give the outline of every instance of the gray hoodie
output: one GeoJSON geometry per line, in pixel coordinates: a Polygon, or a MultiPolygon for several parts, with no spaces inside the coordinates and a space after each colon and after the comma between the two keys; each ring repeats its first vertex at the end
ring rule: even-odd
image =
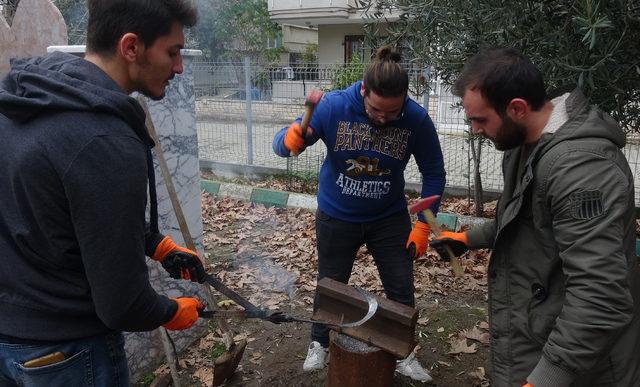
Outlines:
{"type": "Polygon", "coordinates": [[[155,210],[153,172],[150,153],[151,142],[144,124],[144,113],[137,102],[122,91],[109,76],[92,63],[68,54],[54,53],[46,57],[13,61],[10,71],[0,86],[0,207],[0,336],[29,341],[53,341],[75,339],[117,330],[136,331],[151,330],[170,320],[177,308],[176,303],[156,293],[150,285],[144,256],[150,254],[158,241],[157,218],[152,215],[151,230],[145,221],[148,185],[152,196],[151,209],[155,210]]]}

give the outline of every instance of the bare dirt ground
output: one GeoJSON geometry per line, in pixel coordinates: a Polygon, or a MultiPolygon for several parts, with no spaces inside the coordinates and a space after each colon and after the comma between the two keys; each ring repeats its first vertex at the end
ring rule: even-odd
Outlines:
{"type": "MultiPolygon", "coordinates": [[[[203,200],[206,257],[212,271],[225,283],[256,304],[273,310],[278,309],[295,316],[310,317],[316,272],[314,214],[308,210],[271,208],[226,198],[215,198],[205,194],[203,200]]],[[[430,251],[415,262],[416,305],[420,315],[416,332],[418,344],[416,356],[433,377],[435,386],[489,386],[485,375],[488,344],[486,313],[486,252],[469,252],[462,261],[465,271],[464,279],[455,279],[447,262],[440,261],[434,251],[430,251]]],[[[309,342],[310,325],[301,323],[275,324],[253,320],[231,321],[231,327],[241,337],[249,341],[242,360],[233,378],[226,382],[225,386],[323,386],[327,369],[310,373],[302,372],[302,366],[309,342]]],[[[215,322],[211,321],[208,335],[180,354],[181,378],[186,386],[210,386],[213,374],[213,358],[220,353],[220,332],[215,322]]],[[[350,283],[381,296],[383,290],[371,258],[364,247],[359,253],[350,283]]],[[[394,381],[395,386],[418,386],[423,384],[396,374],[394,381]]],[[[165,364],[156,371],[156,375],[169,372],[165,364]]],[[[446,202],[443,206],[460,205],[446,202]]]]}

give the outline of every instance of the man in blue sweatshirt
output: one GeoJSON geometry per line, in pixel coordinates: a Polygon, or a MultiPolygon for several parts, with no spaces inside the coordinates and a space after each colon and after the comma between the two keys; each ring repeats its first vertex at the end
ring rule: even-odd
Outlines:
{"type": "MultiPolygon", "coordinates": [[[[400,63],[402,57],[388,46],[379,49],[366,71],[363,79],[344,90],[329,93],[323,97],[319,92],[312,93],[308,99],[318,102],[307,132],[303,139],[299,118],[288,127],[282,129],[275,136],[273,146],[275,153],[283,157],[301,153],[308,146],[322,139],[327,148],[327,156],[320,171],[316,228],[318,251],[318,280],[327,277],[348,283],[357,251],[364,243],[372,254],[388,298],[414,307],[413,259],[423,254],[428,246],[429,227],[420,215],[412,230],[405,195],[404,169],[413,154],[423,178],[421,196],[442,195],[445,183],[444,163],[436,130],[425,109],[408,97],[408,75],[400,63]]],[[[312,326],[311,343],[303,368],[307,370],[321,369],[325,366],[329,341],[328,328],[316,324],[312,326]]],[[[431,377],[412,356],[398,362],[397,371],[419,381],[430,381],[431,377]]],[[[439,202],[431,207],[436,213],[439,202]]]]}
{"type": "Polygon", "coordinates": [[[140,105],[128,94],[137,91],[153,99],[162,99],[170,79],[182,72],[181,49],[184,43],[183,27],[195,25],[198,16],[194,7],[188,0],[89,0],[87,51],[85,59],[58,52],[44,57],[13,61],[11,69],[0,85],[0,210],[0,386],[129,386],[127,363],[121,331],[147,331],[163,326],[169,329],[187,329],[196,321],[202,304],[195,298],[170,299],[156,293],[149,282],[145,255],[161,262],[173,277],[201,281],[202,265],[195,252],[180,247],[159,233],[153,164],[150,151],[153,144],[145,126],[145,115],[140,105]],[[148,187],[150,221],[145,223],[148,187]]]}

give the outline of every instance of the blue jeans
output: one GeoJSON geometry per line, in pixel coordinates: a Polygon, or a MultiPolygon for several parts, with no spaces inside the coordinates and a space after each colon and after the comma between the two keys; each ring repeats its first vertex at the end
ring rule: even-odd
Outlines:
{"type": "MultiPolygon", "coordinates": [[[[316,211],[316,233],[318,253],[318,280],[327,277],[344,283],[348,283],[358,249],[364,244],[372,255],[382,282],[387,298],[412,307],[414,306],[413,261],[406,248],[406,244],[411,228],[410,217],[406,209],[374,222],[354,223],[341,221],[331,217],[320,210],[316,211]]],[[[318,324],[312,324],[311,337],[312,341],[318,341],[324,348],[329,346],[329,330],[326,326],[318,324]]],[[[319,301],[317,292],[314,299],[314,311],[319,301]]]]}
{"type": "Polygon", "coordinates": [[[101,387],[129,387],[128,367],[124,347],[124,339],[120,331],[104,335],[64,342],[40,344],[28,344],[6,343],[0,340],[0,387],[18,386],[33,387],[76,387],[92,386],[101,387]],[[62,352],[66,358],[61,362],[45,366],[32,368],[26,368],[21,365],[25,362],[55,352],[62,352]]]}

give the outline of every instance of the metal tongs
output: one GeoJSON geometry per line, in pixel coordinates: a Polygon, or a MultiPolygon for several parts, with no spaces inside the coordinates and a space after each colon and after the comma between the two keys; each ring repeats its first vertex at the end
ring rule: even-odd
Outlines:
{"type": "Polygon", "coordinates": [[[255,318],[271,322],[276,324],[292,322],[315,323],[337,328],[350,328],[360,326],[370,319],[376,313],[378,306],[377,299],[362,289],[356,287],[356,289],[363,297],[367,301],[368,307],[366,315],[357,321],[346,323],[342,322],[338,323],[304,318],[292,316],[282,311],[271,311],[258,307],[222,283],[219,279],[212,275],[205,273],[203,276],[208,284],[245,309],[241,311],[211,310],[204,310],[199,312],[199,317],[205,318],[224,317],[234,317],[255,318]]]}

